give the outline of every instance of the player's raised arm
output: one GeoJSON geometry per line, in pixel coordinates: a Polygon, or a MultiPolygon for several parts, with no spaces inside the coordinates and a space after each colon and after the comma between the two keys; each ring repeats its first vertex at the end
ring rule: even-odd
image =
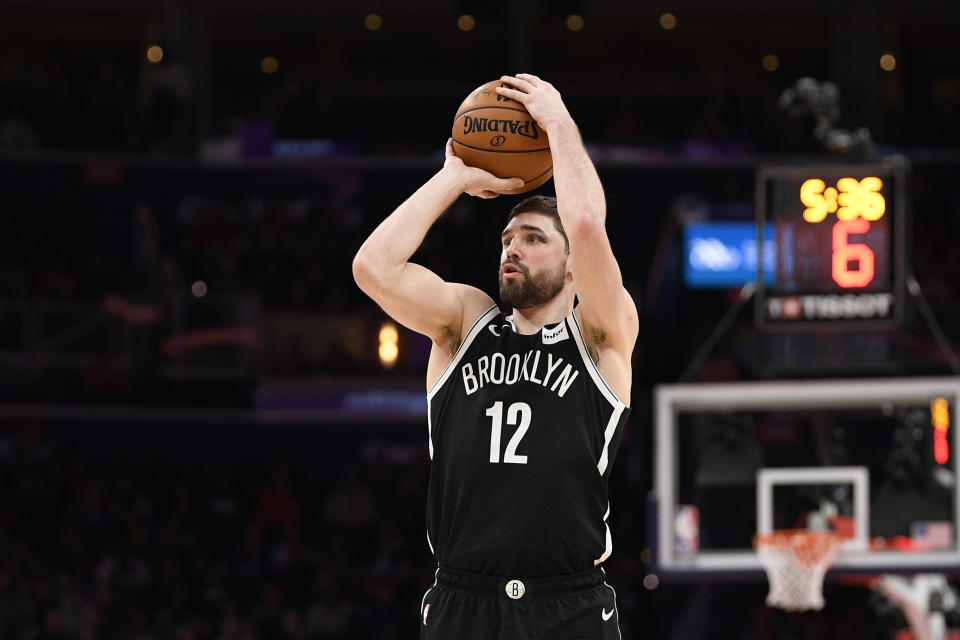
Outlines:
{"type": "Polygon", "coordinates": [[[549,83],[528,73],[514,76],[504,76],[500,79],[514,88],[496,88],[497,93],[520,101],[548,134],[553,161],[553,171],[559,216],[568,236],[573,266],[575,291],[580,301],[581,319],[604,347],[613,347],[630,357],[638,332],[637,307],[623,286],[621,273],[605,230],[606,203],[602,185],[584,146],[577,126],[567,110],[558,91],[549,83]]]}
{"type": "Polygon", "coordinates": [[[479,289],[460,284],[446,282],[430,270],[408,261],[422,242],[428,230],[441,215],[463,192],[488,199],[523,185],[521,179],[500,179],[485,171],[467,166],[454,155],[448,140],[444,166],[379,225],[362,245],[353,261],[353,274],[360,288],[401,324],[430,338],[439,345],[459,341],[464,315],[477,315],[492,304],[492,300],[479,289]]]}

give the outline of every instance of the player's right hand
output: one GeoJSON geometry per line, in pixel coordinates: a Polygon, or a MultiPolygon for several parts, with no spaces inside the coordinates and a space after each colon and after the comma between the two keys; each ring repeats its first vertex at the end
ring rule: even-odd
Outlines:
{"type": "Polygon", "coordinates": [[[463,191],[470,195],[488,199],[496,197],[501,194],[512,192],[523,186],[524,182],[521,178],[513,178],[501,179],[486,171],[478,168],[465,165],[462,160],[453,152],[452,137],[446,143],[444,171],[457,173],[463,181],[463,191]]]}

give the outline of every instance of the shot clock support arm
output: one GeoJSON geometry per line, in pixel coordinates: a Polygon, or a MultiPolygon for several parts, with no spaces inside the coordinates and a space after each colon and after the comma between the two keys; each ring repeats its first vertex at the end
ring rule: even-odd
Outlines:
{"type": "Polygon", "coordinates": [[[960,375],[960,361],[926,299],[919,284],[913,274],[909,274],[906,279],[906,288],[916,303],[919,310],[938,345],[947,364],[954,375],[960,375]]]}
{"type": "Polygon", "coordinates": [[[679,383],[689,382],[701,368],[719,341],[728,330],[743,308],[753,297],[756,287],[755,282],[749,282],[740,289],[737,300],[730,306],[724,315],[716,325],[711,333],[685,368],[678,380],[679,383]]]}

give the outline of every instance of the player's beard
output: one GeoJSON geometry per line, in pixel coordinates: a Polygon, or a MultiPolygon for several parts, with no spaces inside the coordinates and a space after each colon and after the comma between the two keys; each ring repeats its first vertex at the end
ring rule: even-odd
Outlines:
{"type": "Polygon", "coordinates": [[[539,306],[548,302],[558,295],[563,289],[566,279],[566,266],[565,261],[561,261],[557,266],[544,269],[532,276],[527,266],[515,262],[511,262],[515,267],[521,270],[523,277],[519,279],[505,279],[502,272],[502,265],[499,275],[499,293],[502,300],[508,305],[515,309],[525,309],[539,306]]]}

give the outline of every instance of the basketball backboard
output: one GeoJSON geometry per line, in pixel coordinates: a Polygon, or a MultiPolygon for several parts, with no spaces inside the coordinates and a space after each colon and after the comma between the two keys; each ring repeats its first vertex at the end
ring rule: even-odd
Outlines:
{"type": "Polygon", "coordinates": [[[958,443],[951,421],[960,400],[960,378],[913,378],[909,379],[836,380],[659,386],[655,393],[655,481],[656,545],[654,557],[658,572],[679,577],[760,572],[761,564],[751,545],[755,534],[775,529],[802,528],[835,530],[846,538],[833,564],[834,570],[856,572],[960,571],[960,547],[958,543],[960,499],[956,484],[958,443]]]}

